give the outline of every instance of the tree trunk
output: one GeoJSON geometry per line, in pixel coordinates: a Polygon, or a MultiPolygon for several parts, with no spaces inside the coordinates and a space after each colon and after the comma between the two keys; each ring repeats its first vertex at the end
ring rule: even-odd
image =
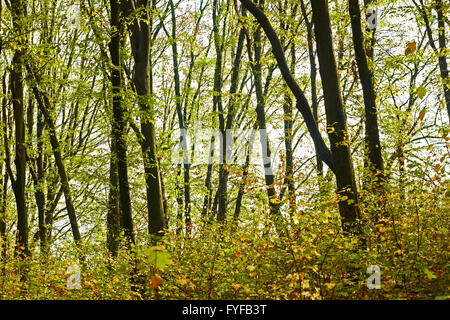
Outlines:
{"type": "MultiPolygon", "coordinates": [[[[313,116],[316,122],[318,122],[318,108],[317,85],[316,81],[317,73],[317,68],[315,58],[313,36],[313,22],[309,20],[303,0],[300,1],[301,9],[303,18],[305,21],[307,32],[308,52],[310,63],[310,70],[311,92],[311,96],[312,102],[311,104],[312,108],[313,116]]],[[[316,149],[316,154],[317,172],[320,177],[323,177],[323,163],[316,149]]]]}
{"type": "Polygon", "coordinates": [[[142,16],[134,17],[129,27],[131,30],[131,44],[134,61],[134,74],[133,81],[138,97],[138,103],[141,114],[141,124],[142,142],[141,144],[143,156],[146,186],[148,217],[148,228],[149,234],[155,236],[162,235],[166,226],[162,193],[160,172],[157,157],[156,134],[152,105],[152,93],[150,89],[150,65],[149,60],[150,36],[148,20],[149,14],[142,9],[148,9],[148,1],[139,1],[138,8],[135,8],[134,1],[124,0],[121,5],[123,16],[126,20],[140,9],[142,16]]]}
{"type": "MultiPolygon", "coordinates": [[[[254,34],[254,69],[255,89],[257,104],[256,108],[258,128],[260,135],[260,141],[262,150],[263,164],[265,177],[265,181],[271,214],[275,214],[278,213],[277,197],[274,186],[274,177],[271,160],[271,152],[269,144],[269,139],[266,126],[265,109],[265,103],[262,82],[262,66],[261,57],[262,53],[261,36],[261,27],[258,26],[254,34]]],[[[261,11],[264,4],[264,0],[259,0],[259,7],[261,11]]]]}
{"type": "Polygon", "coordinates": [[[332,35],[327,0],[314,0],[312,4],[314,27],[323,89],[327,121],[327,128],[331,146],[331,152],[333,156],[335,167],[335,173],[337,185],[337,192],[339,199],[339,209],[344,232],[349,233],[357,232],[356,228],[356,224],[359,217],[358,197],[350,150],[350,144],[348,137],[346,121],[346,117],[343,106],[339,80],[332,42],[332,35]]]}
{"type": "Polygon", "coordinates": [[[447,112],[450,122],[450,82],[447,61],[446,36],[445,29],[445,25],[444,6],[442,0],[436,0],[435,5],[435,10],[437,11],[438,21],[438,31],[439,53],[439,65],[441,73],[441,80],[443,85],[444,95],[445,100],[447,108],[447,112]]]}
{"type": "Polygon", "coordinates": [[[230,95],[225,126],[225,130],[222,131],[222,142],[221,146],[222,154],[222,162],[219,171],[219,190],[221,190],[218,201],[219,205],[219,212],[218,217],[219,221],[224,221],[226,217],[227,205],[227,193],[229,170],[228,172],[227,163],[232,152],[233,148],[233,137],[230,136],[231,130],[233,126],[233,122],[235,117],[236,95],[238,88],[239,75],[244,44],[245,34],[243,29],[241,29],[239,35],[234,56],[233,66],[231,72],[231,80],[229,93],[230,95]]]}
{"type": "Polygon", "coordinates": [[[117,159],[115,142],[112,138],[111,145],[110,167],[109,186],[109,197],[108,201],[107,224],[107,238],[106,242],[108,251],[114,259],[118,256],[119,243],[119,239],[121,227],[123,227],[123,223],[121,221],[121,214],[119,200],[120,197],[119,192],[119,182],[117,170],[117,159]]]}
{"type": "Polygon", "coordinates": [[[370,69],[364,45],[364,37],[361,25],[361,17],[359,4],[359,0],[349,0],[349,11],[353,36],[353,42],[359,77],[362,85],[365,109],[366,144],[369,169],[376,181],[381,182],[383,174],[384,168],[383,160],[381,152],[376,103],[376,95],[374,87],[374,80],[373,73],[370,69]]]}
{"type": "Polygon", "coordinates": [[[110,0],[111,14],[111,26],[114,28],[109,45],[109,49],[111,58],[111,81],[113,98],[112,101],[113,114],[112,125],[112,158],[111,163],[113,166],[112,171],[116,166],[117,174],[117,178],[114,176],[116,172],[111,172],[111,187],[114,187],[115,179],[118,179],[119,209],[112,208],[110,220],[111,224],[111,235],[117,238],[111,241],[117,242],[118,233],[114,231],[116,225],[120,221],[129,245],[135,242],[133,226],[130,191],[128,177],[127,147],[126,136],[126,126],[127,122],[126,115],[127,110],[122,102],[122,74],[121,69],[122,65],[121,60],[121,46],[123,30],[122,19],[120,16],[120,3],[116,0],[110,0]],[[121,217],[119,218],[112,216],[119,210],[121,217]]]}
{"type": "Polygon", "coordinates": [[[17,223],[17,240],[16,253],[23,257],[29,254],[28,247],[28,221],[25,191],[26,183],[26,157],[25,134],[24,111],[24,77],[23,77],[25,45],[22,34],[26,29],[23,20],[26,14],[25,12],[26,8],[22,0],[11,1],[13,24],[14,30],[16,30],[19,40],[13,56],[11,74],[11,84],[12,102],[14,111],[15,129],[15,157],[16,177],[13,181],[13,188],[16,200],[17,214],[18,218],[17,223]]]}

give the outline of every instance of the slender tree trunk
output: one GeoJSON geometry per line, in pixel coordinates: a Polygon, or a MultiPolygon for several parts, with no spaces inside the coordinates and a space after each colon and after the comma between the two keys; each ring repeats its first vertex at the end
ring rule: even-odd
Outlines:
{"type": "MultiPolygon", "coordinates": [[[[0,163],[0,230],[0,261],[4,260],[6,256],[7,241],[6,234],[6,224],[7,220],[6,213],[6,203],[8,183],[8,174],[4,165],[6,161],[6,148],[9,148],[8,142],[6,134],[7,127],[6,104],[6,72],[2,80],[2,91],[4,95],[2,101],[2,105],[0,127],[0,135],[1,141],[3,145],[4,154],[1,154],[0,163]]],[[[1,16],[1,9],[0,11],[1,16]]]]}
{"type": "Polygon", "coordinates": [[[24,107],[24,64],[25,44],[23,40],[23,35],[26,31],[26,27],[23,20],[26,15],[25,10],[26,10],[25,3],[21,0],[15,0],[11,2],[13,26],[17,33],[19,40],[18,46],[13,55],[11,75],[11,88],[15,125],[15,157],[16,177],[13,183],[13,188],[16,200],[17,214],[18,218],[17,223],[17,240],[16,253],[23,257],[29,254],[28,247],[28,222],[26,198],[25,194],[26,180],[26,157],[25,134],[24,107]]]}
{"type": "Polygon", "coordinates": [[[254,143],[256,127],[251,131],[251,135],[249,141],[247,150],[247,154],[245,163],[242,169],[243,169],[243,175],[239,184],[238,194],[237,196],[234,214],[233,219],[236,224],[239,219],[241,210],[243,196],[245,192],[245,188],[247,181],[247,180],[249,173],[249,168],[251,156],[253,148],[253,143],[254,143]]]}
{"type": "MultiPolygon", "coordinates": [[[[117,172],[119,199],[119,211],[122,216],[118,219],[111,216],[111,222],[115,225],[119,219],[129,245],[135,243],[133,224],[130,191],[128,177],[127,146],[126,137],[127,112],[125,106],[122,102],[122,74],[121,69],[122,65],[121,60],[121,46],[123,30],[122,19],[120,15],[120,3],[116,0],[110,0],[111,14],[111,25],[114,29],[109,46],[111,61],[111,81],[113,98],[112,101],[113,114],[112,129],[112,136],[113,140],[112,145],[112,164],[117,167],[117,172]]],[[[111,178],[114,181],[114,171],[111,178]]],[[[114,209],[111,213],[115,213],[114,209]]],[[[113,235],[117,238],[117,234],[113,235]]]]}
{"type": "MultiPolygon", "coordinates": [[[[2,261],[6,255],[6,196],[5,191],[7,188],[8,179],[8,175],[3,166],[5,160],[5,155],[1,153],[0,158],[0,261],[2,261]]],[[[3,98],[1,99],[2,103],[2,108],[0,116],[1,117],[0,126],[0,138],[3,145],[4,150],[9,147],[7,144],[7,139],[5,139],[7,125],[6,112],[6,72],[2,78],[2,88],[3,98]]],[[[0,0],[0,33],[1,35],[2,15],[3,3],[0,0]]],[[[3,44],[3,40],[0,35],[0,55],[1,53],[3,44]]]]}
{"type": "Polygon", "coordinates": [[[332,42],[332,34],[328,9],[328,0],[312,0],[313,19],[322,82],[327,120],[327,128],[331,146],[331,150],[335,164],[335,173],[337,185],[337,191],[339,198],[339,208],[344,232],[349,233],[357,232],[356,228],[356,224],[359,217],[358,197],[350,150],[350,144],[347,131],[346,117],[343,106],[339,80],[332,42]]]}
{"type": "Polygon", "coordinates": [[[425,6],[424,1],[420,0],[420,5],[414,0],[413,2],[421,14],[425,24],[426,30],[430,45],[438,58],[441,79],[444,93],[444,97],[446,105],[448,116],[450,120],[450,88],[448,67],[446,55],[446,45],[445,22],[444,9],[442,0],[435,0],[434,4],[434,8],[437,12],[438,28],[438,35],[439,49],[436,47],[433,36],[433,33],[425,6]]]}
{"type": "Polygon", "coordinates": [[[152,95],[150,84],[151,66],[149,62],[150,51],[150,30],[148,21],[149,13],[145,10],[149,9],[147,0],[137,2],[139,7],[135,7],[134,1],[126,0],[122,0],[121,5],[123,16],[126,20],[140,9],[141,17],[134,17],[130,25],[131,33],[131,44],[134,61],[134,74],[133,81],[138,97],[138,103],[141,114],[141,124],[142,142],[141,144],[143,156],[147,196],[148,222],[148,228],[149,234],[155,236],[162,235],[166,226],[161,184],[161,179],[157,156],[156,131],[152,105],[152,95]]]}
{"type": "MultiPolygon", "coordinates": [[[[296,202],[295,189],[294,174],[293,143],[293,114],[292,99],[290,93],[286,91],[285,94],[283,106],[284,116],[284,136],[286,158],[285,161],[285,170],[286,182],[288,190],[289,211],[292,215],[296,210],[296,202]]],[[[296,58],[295,51],[295,46],[296,45],[292,44],[291,49],[291,72],[294,76],[295,72],[295,62],[296,58]]]]}
{"type": "Polygon", "coordinates": [[[121,214],[119,200],[120,197],[119,192],[119,182],[117,170],[117,157],[115,149],[116,149],[115,142],[112,138],[111,144],[111,148],[109,182],[109,193],[107,219],[107,247],[109,252],[113,258],[116,258],[118,254],[119,244],[119,239],[121,227],[123,227],[123,223],[121,223],[121,214]]]}
{"type": "Polygon", "coordinates": [[[6,232],[6,221],[7,223],[6,214],[6,202],[8,183],[8,175],[3,172],[3,166],[2,169],[2,178],[0,182],[1,183],[0,190],[0,246],[0,261],[4,260],[6,256],[7,243],[6,232]]]}
{"type": "MultiPolygon", "coordinates": [[[[312,102],[311,104],[312,108],[313,116],[317,124],[318,121],[318,108],[317,85],[316,79],[317,77],[317,68],[315,58],[314,48],[313,33],[313,22],[309,20],[303,0],[301,0],[301,7],[302,15],[306,25],[307,32],[308,52],[310,63],[310,70],[311,92],[311,96],[312,102]]],[[[316,154],[317,172],[320,177],[323,177],[323,162],[319,156],[316,149],[316,154]]]]}
{"type": "Polygon", "coordinates": [[[228,104],[227,116],[225,125],[225,129],[222,133],[223,142],[221,146],[222,154],[222,163],[219,170],[219,190],[221,190],[218,201],[219,205],[219,214],[218,218],[220,221],[224,221],[226,217],[227,205],[227,189],[229,172],[227,166],[228,161],[233,149],[233,137],[230,136],[231,130],[233,126],[233,121],[235,117],[236,97],[238,85],[240,69],[245,37],[244,29],[241,29],[239,35],[234,56],[234,60],[231,72],[231,83],[229,92],[230,96],[228,104]]]}
{"type": "Polygon", "coordinates": [[[359,78],[362,84],[365,108],[366,144],[369,170],[372,172],[374,178],[378,181],[377,186],[381,182],[384,170],[384,166],[381,152],[376,103],[376,95],[374,87],[374,80],[373,73],[370,69],[364,45],[364,37],[361,25],[361,17],[359,4],[359,0],[349,0],[349,9],[353,38],[353,43],[358,69],[359,78]]]}
{"type": "Polygon", "coordinates": [[[437,11],[438,21],[438,31],[439,53],[438,59],[441,73],[441,80],[443,85],[444,95],[445,100],[447,108],[447,113],[450,120],[450,82],[448,69],[447,58],[446,38],[445,27],[444,5],[442,0],[436,0],[435,5],[435,10],[437,11]]]}
{"type": "Polygon", "coordinates": [[[178,50],[176,40],[176,21],[175,8],[172,0],[169,0],[170,10],[171,8],[172,32],[171,36],[172,38],[172,50],[173,64],[175,88],[176,107],[180,131],[180,145],[183,151],[183,163],[184,171],[183,169],[184,187],[184,208],[186,235],[190,237],[191,229],[190,204],[190,160],[188,155],[188,151],[186,125],[182,109],[182,97],[180,87],[180,80],[178,62],[178,50]]]}
{"type": "MultiPolygon", "coordinates": [[[[42,136],[44,127],[44,123],[42,117],[42,113],[38,111],[38,116],[36,132],[37,142],[37,156],[35,161],[37,172],[35,172],[33,160],[29,158],[29,163],[30,171],[34,185],[35,192],[35,197],[38,213],[38,225],[39,229],[38,234],[40,242],[41,252],[46,254],[48,250],[47,235],[45,222],[46,208],[46,199],[44,189],[44,170],[42,161],[43,157],[43,145],[42,136]]],[[[29,120],[28,122],[29,134],[30,139],[33,133],[32,129],[33,125],[30,115],[35,111],[31,104],[29,106],[29,120]]]]}
{"type": "Polygon", "coordinates": [[[322,160],[334,173],[335,169],[335,164],[331,152],[324,142],[307,100],[303,92],[290,72],[280,40],[265,14],[254,4],[252,0],[240,0],[241,2],[255,17],[265,32],[272,46],[272,52],[277,60],[278,66],[283,77],[296,99],[296,106],[302,115],[315,146],[316,152],[322,160]]]}
{"type": "MultiPolygon", "coordinates": [[[[265,109],[265,103],[262,82],[262,67],[261,56],[262,52],[261,35],[261,27],[258,26],[254,34],[254,63],[255,61],[254,69],[255,89],[257,104],[256,109],[258,126],[260,134],[260,140],[261,144],[266,187],[271,214],[275,214],[278,213],[277,197],[274,186],[274,175],[271,160],[271,152],[269,144],[269,139],[266,126],[265,109]]],[[[259,7],[261,11],[264,4],[264,0],[259,0],[259,7]]]]}
{"type": "Polygon", "coordinates": [[[225,221],[226,216],[227,192],[227,178],[228,172],[226,167],[227,157],[227,136],[225,126],[225,120],[222,95],[223,79],[223,69],[222,71],[223,58],[224,42],[219,32],[219,20],[221,11],[219,10],[220,4],[220,0],[214,0],[212,5],[213,7],[212,16],[214,41],[216,54],[215,69],[214,75],[213,102],[217,109],[218,113],[219,121],[220,139],[219,143],[220,147],[220,152],[219,183],[217,192],[213,203],[213,207],[218,206],[217,220],[222,222],[225,221]]]}
{"type": "MultiPolygon", "coordinates": [[[[211,210],[212,188],[212,177],[214,152],[215,144],[215,137],[213,134],[211,137],[208,156],[208,162],[207,173],[205,181],[205,187],[208,193],[207,194],[204,199],[204,202],[201,216],[204,217],[208,214],[209,214],[211,210]]],[[[213,114],[214,113],[216,109],[214,104],[213,110],[213,114]]]]}
{"type": "Polygon", "coordinates": [[[68,215],[74,240],[79,245],[81,245],[81,235],[79,229],[77,218],[73,202],[69,180],[61,153],[61,147],[56,132],[54,121],[50,112],[52,109],[50,101],[46,93],[39,90],[37,86],[40,82],[40,79],[37,74],[33,71],[29,65],[27,65],[28,72],[33,78],[34,82],[32,85],[32,89],[39,108],[43,115],[48,131],[56,166],[60,177],[62,190],[63,190],[68,215]]]}

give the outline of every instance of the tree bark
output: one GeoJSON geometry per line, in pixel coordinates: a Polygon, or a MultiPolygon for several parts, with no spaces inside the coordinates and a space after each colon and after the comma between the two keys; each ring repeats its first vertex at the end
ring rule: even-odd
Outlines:
{"type": "MultiPolygon", "coordinates": [[[[309,20],[303,0],[301,0],[301,7],[302,15],[305,21],[307,31],[308,53],[309,58],[310,62],[310,70],[311,92],[311,104],[312,108],[313,116],[316,122],[318,122],[318,108],[317,85],[316,79],[317,75],[317,68],[315,58],[313,36],[313,22],[309,20]]],[[[323,178],[323,162],[319,156],[316,149],[316,155],[317,171],[319,176],[323,178]]]]}
{"type": "Polygon", "coordinates": [[[131,44],[134,63],[134,74],[133,81],[138,97],[138,103],[141,113],[142,152],[143,156],[146,185],[148,217],[148,228],[149,234],[155,236],[162,235],[166,226],[162,193],[160,172],[157,157],[156,133],[152,105],[152,93],[150,89],[150,70],[151,66],[149,62],[150,36],[148,20],[149,15],[146,11],[148,8],[148,0],[138,1],[138,7],[136,8],[133,1],[125,0],[121,2],[121,7],[124,19],[128,19],[139,10],[143,12],[141,16],[133,18],[130,24],[131,34],[131,44]]]}
{"type": "Polygon", "coordinates": [[[219,207],[218,220],[223,222],[226,218],[227,204],[227,192],[229,171],[227,167],[228,157],[233,149],[233,141],[228,140],[233,138],[228,134],[232,128],[235,116],[236,98],[236,94],[238,90],[238,85],[240,69],[245,37],[244,31],[242,28],[239,33],[238,41],[236,46],[231,74],[231,82],[229,91],[230,97],[228,103],[228,107],[225,128],[222,132],[222,142],[221,146],[222,154],[222,162],[219,171],[219,188],[220,192],[218,201],[219,207]],[[230,146],[232,150],[228,150],[230,146]]]}
{"type": "Polygon", "coordinates": [[[350,151],[350,144],[347,131],[346,117],[343,106],[339,80],[333,47],[332,36],[327,0],[316,0],[311,2],[312,6],[314,27],[323,89],[327,121],[327,128],[331,146],[331,151],[335,165],[335,173],[337,185],[337,192],[339,199],[339,208],[343,230],[347,233],[357,232],[356,225],[358,219],[360,215],[359,211],[357,190],[350,151]]]}
{"type": "Polygon", "coordinates": [[[441,79],[443,87],[444,92],[444,96],[447,108],[447,112],[450,122],[450,82],[447,62],[445,25],[444,9],[443,0],[436,0],[435,9],[437,13],[438,19],[438,31],[439,53],[438,59],[441,73],[441,79]]]}
{"type": "Polygon", "coordinates": [[[16,200],[17,216],[18,216],[17,227],[16,253],[22,257],[29,255],[28,244],[28,218],[25,192],[26,182],[26,156],[25,133],[24,110],[24,58],[26,41],[22,33],[26,33],[26,27],[23,20],[26,14],[26,10],[25,3],[21,0],[13,0],[11,2],[13,25],[18,40],[17,47],[14,52],[12,63],[11,78],[11,90],[15,124],[15,155],[16,179],[11,179],[16,200]]]}
{"type": "Polygon", "coordinates": [[[369,169],[373,176],[378,181],[377,185],[381,182],[384,170],[383,160],[381,151],[376,102],[376,95],[374,87],[374,80],[373,73],[370,69],[368,62],[368,58],[364,46],[364,37],[361,25],[361,17],[359,4],[359,0],[349,0],[349,12],[351,21],[351,25],[353,37],[353,43],[358,70],[359,79],[362,85],[365,109],[366,142],[368,162],[369,169]]]}
{"type": "MultiPolygon", "coordinates": [[[[265,103],[262,82],[262,66],[261,57],[262,53],[261,36],[261,27],[258,26],[254,34],[254,66],[253,70],[255,82],[255,90],[257,103],[256,110],[258,127],[260,135],[260,141],[262,150],[263,164],[265,177],[265,181],[269,203],[270,211],[272,215],[278,213],[277,198],[274,186],[274,177],[271,160],[271,153],[266,125],[265,110],[265,103]]],[[[259,9],[263,11],[264,0],[259,0],[259,9]]]]}
{"type": "MultiPolygon", "coordinates": [[[[111,61],[111,78],[112,92],[113,96],[112,101],[113,116],[112,123],[112,158],[111,163],[113,166],[112,171],[116,167],[117,172],[119,199],[119,206],[120,218],[110,216],[111,226],[111,234],[117,239],[111,241],[117,241],[118,234],[116,230],[114,233],[115,225],[120,221],[125,234],[126,239],[130,245],[135,244],[131,204],[131,200],[128,176],[127,147],[126,134],[127,117],[125,105],[122,102],[122,79],[121,46],[123,30],[122,18],[120,15],[120,3],[116,0],[110,0],[111,16],[111,26],[114,30],[112,34],[109,46],[111,61]]],[[[111,177],[112,187],[114,187],[115,172],[111,172],[111,177]]],[[[111,215],[115,213],[116,209],[112,208],[111,215]]]]}

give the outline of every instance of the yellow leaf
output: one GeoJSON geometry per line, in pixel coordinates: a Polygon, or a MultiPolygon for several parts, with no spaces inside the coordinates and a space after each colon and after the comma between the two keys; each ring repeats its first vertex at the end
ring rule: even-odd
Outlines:
{"type": "Polygon", "coordinates": [[[176,280],[178,284],[182,285],[180,286],[185,286],[188,282],[188,280],[184,278],[180,278],[182,279],[178,279],[176,280]]]}
{"type": "Polygon", "coordinates": [[[236,284],[233,283],[231,286],[234,290],[238,290],[241,286],[242,285],[236,284]]]}
{"type": "Polygon", "coordinates": [[[436,275],[427,268],[425,266],[424,272],[426,276],[429,280],[432,280],[436,278],[436,275]]]}
{"type": "Polygon", "coordinates": [[[271,197],[270,202],[274,204],[279,204],[280,202],[281,201],[277,198],[272,198],[271,197]]]}

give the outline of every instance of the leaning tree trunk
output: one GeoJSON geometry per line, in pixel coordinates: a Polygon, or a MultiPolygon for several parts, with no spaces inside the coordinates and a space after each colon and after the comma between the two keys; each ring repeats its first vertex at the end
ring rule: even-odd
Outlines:
{"type": "Polygon", "coordinates": [[[315,146],[317,155],[334,173],[335,166],[331,152],[325,143],[319,129],[308,102],[302,90],[290,72],[279,37],[271,25],[266,15],[250,0],[240,0],[247,10],[253,14],[263,29],[272,46],[272,52],[277,61],[278,67],[286,83],[296,98],[296,106],[302,115],[315,146]]]}
{"type": "MultiPolygon", "coordinates": [[[[39,108],[43,115],[46,124],[55,162],[61,182],[61,186],[64,194],[66,206],[73,237],[79,247],[81,244],[81,235],[79,229],[77,218],[73,202],[72,194],[69,180],[61,152],[61,146],[57,136],[54,120],[51,114],[51,104],[46,92],[41,91],[38,87],[40,80],[39,76],[38,76],[28,63],[27,68],[30,75],[33,79],[32,85],[32,89],[39,108]]],[[[83,259],[83,255],[80,251],[80,258],[83,259]]]]}

